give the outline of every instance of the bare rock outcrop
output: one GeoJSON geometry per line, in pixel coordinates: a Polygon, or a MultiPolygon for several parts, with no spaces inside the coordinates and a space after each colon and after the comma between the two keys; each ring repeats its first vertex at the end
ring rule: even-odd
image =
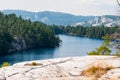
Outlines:
{"type": "Polygon", "coordinates": [[[86,56],[82,57],[76,57],[60,58],[56,59],[42,60],[32,61],[17,63],[11,66],[2,68],[0,70],[0,80],[120,80],[120,58],[115,56],[86,56]]]}

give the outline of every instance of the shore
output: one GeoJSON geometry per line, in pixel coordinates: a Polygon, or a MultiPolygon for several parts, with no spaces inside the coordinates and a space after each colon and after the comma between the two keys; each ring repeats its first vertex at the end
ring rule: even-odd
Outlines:
{"type": "Polygon", "coordinates": [[[0,80],[34,80],[120,80],[120,58],[115,56],[84,56],[82,57],[76,57],[60,58],[44,60],[30,61],[23,62],[14,64],[14,65],[6,67],[0,69],[0,80]]]}

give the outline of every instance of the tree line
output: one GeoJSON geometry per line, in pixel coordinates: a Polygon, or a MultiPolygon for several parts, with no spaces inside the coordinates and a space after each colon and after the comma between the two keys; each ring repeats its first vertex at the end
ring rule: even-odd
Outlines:
{"type": "Polygon", "coordinates": [[[59,46],[60,41],[59,37],[56,36],[53,30],[52,31],[49,27],[48,28],[46,24],[39,22],[32,22],[29,20],[25,20],[21,18],[21,15],[20,17],[16,17],[16,15],[14,14],[4,15],[4,14],[0,12],[0,54],[6,53],[10,51],[9,50],[13,48],[11,44],[13,42],[15,42],[15,37],[21,37],[25,40],[27,49],[29,48],[44,47],[54,47],[59,46]]]}
{"type": "Polygon", "coordinates": [[[11,44],[12,42],[16,42],[15,38],[18,37],[19,37],[25,40],[27,49],[30,48],[48,47],[54,47],[59,46],[60,41],[61,41],[58,36],[55,35],[58,34],[66,34],[80,36],[84,36],[92,38],[101,38],[107,34],[110,35],[114,33],[118,28],[117,26],[115,27],[106,27],[102,25],[103,26],[95,27],[91,27],[75,26],[69,26],[53,25],[47,25],[41,22],[33,22],[30,20],[29,19],[27,20],[22,19],[21,16],[17,17],[16,16],[15,14],[4,15],[4,14],[0,12],[0,54],[6,53],[10,51],[9,50],[13,48],[11,44]]]}
{"type": "Polygon", "coordinates": [[[53,26],[50,26],[52,30],[55,30],[53,31],[57,34],[66,34],[79,36],[83,36],[93,38],[103,38],[101,37],[106,35],[106,34],[110,35],[114,33],[118,30],[118,26],[116,24],[116,27],[106,27],[102,25],[102,26],[93,27],[89,27],[79,26],[80,25],[76,26],[65,26],[67,27],[63,26],[51,25],[53,26]]]}

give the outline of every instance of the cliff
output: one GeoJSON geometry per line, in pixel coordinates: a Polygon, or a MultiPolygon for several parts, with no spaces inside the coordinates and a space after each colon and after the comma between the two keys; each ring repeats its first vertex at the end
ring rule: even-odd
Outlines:
{"type": "Polygon", "coordinates": [[[120,80],[120,59],[119,57],[111,56],[85,56],[83,57],[78,57],[60,58],[56,59],[42,60],[32,61],[17,63],[11,66],[2,68],[0,70],[0,80],[120,80]]]}
{"type": "Polygon", "coordinates": [[[120,41],[120,32],[117,32],[115,33],[110,37],[115,40],[120,41]]]}
{"type": "Polygon", "coordinates": [[[11,48],[10,48],[9,52],[16,51],[23,50],[27,49],[26,43],[24,39],[21,37],[19,37],[15,36],[14,39],[11,44],[11,48]]]}
{"type": "Polygon", "coordinates": [[[114,40],[114,46],[119,49],[120,49],[120,29],[119,27],[119,31],[115,33],[112,35],[111,34],[111,39],[114,40]]]}

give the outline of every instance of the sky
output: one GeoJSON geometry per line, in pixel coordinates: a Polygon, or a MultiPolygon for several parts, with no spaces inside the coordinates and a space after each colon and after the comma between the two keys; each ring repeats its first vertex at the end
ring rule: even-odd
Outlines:
{"type": "Polygon", "coordinates": [[[48,11],[61,12],[68,13],[76,15],[116,15],[117,13],[118,6],[116,0],[6,0],[8,1],[4,0],[0,0],[0,10],[12,9],[16,10],[15,9],[25,10],[35,12],[48,11]]]}

